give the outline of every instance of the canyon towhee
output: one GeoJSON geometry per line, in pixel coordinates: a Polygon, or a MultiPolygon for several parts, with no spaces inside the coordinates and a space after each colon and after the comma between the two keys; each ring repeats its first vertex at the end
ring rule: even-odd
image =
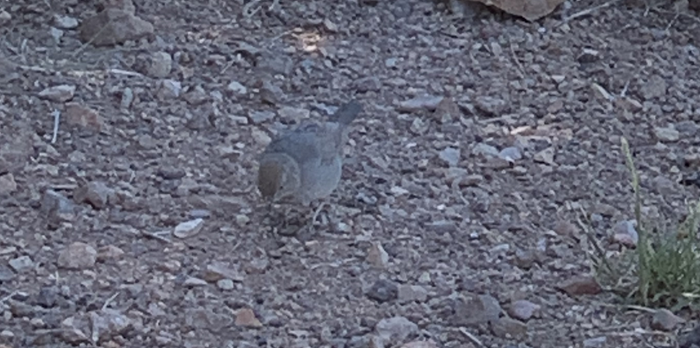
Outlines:
{"type": "MultiPolygon", "coordinates": [[[[259,158],[259,168],[257,180],[257,186],[263,198],[270,203],[282,201],[289,201],[301,203],[307,207],[313,200],[327,198],[338,185],[342,174],[343,154],[343,148],[347,140],[348,132],[348,126],[362,110],[362,106],[358,101],[353,100],[341,106],[326,122],[318,123],[306,120],[293,130],[287,131],[274,138],[259,158]]],[[[312,225],[324,204],[322,203],[314,213],[311,223],[312,225]]]]}

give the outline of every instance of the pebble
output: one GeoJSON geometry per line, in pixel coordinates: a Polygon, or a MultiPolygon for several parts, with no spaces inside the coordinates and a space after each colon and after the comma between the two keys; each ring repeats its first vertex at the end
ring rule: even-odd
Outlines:
{"type": "Polygon", "coordinates": [[[456,148],[448,147],[439,152],[439,158],[450,166],[452,167],[456,166],[459,162],[461,154],[461,151],[456,148]]]}
{"type": "Polygon", "coordinates": [[[383,279],[378,280],[367,290],[366,295],[369,298],[378,302],[386,302],[391,301],[396,299],[398,295],[398,288],[397,284],[389,280],[383,279]]]}
{"type": "Polygon", "coordinates": [[[58,258],[58,266],[62,268],[78,270],[92,268],[96,262],[97,256],[97,251],[91,246],[82,242],[74,242],[66,248],[61,251],[58,258]]]}

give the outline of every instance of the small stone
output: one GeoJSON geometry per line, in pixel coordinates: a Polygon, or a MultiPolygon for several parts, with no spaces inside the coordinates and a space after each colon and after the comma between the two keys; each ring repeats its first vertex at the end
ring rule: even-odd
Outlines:
{"type": "Polygon", "coordinates": [[[594,277],[590,276],[579,276],[574,278],[567,280],[560,284],[556,285],[556,287],[571,296],[586,295],[594,295],[600,293],[602,290],[600,286],[594,277]]]}
{"type": "Polygon", "coordinates": [[[205,209],[194,209],[189,211],[189,216],[194,219],[199,218],[209,218],[212,214],[213,213],[209,210],[205,209]]]}
{"type": "Polygon", "coordinates": [[[160,100],[172,99],[177,98],[180,96],[182,90],[182,86],[179,81],[168,79],[166,79],[161,81],[158,88],[157,95],[160,100]]]}
{"type": "Polygon", "coordinates": [[[123,255],[124,251],[118,247],[112,245],[109,245],[98,248],[97,260],[103,262],[110,259],[117,259],[123,255]]]}
{"type": "Polygon", "coordinates": [[[461,181],[460,184],[464,186],[477,186],[482,183],[485,179],[484,176],[477,174],[472,174],[474,175],[469,175],[464,177],[461,181]]]}
{"type": "Polygon", "coordinates": [[[0,11],[0,24],[7,22],[8,22],[12,19],[12,15],[8,12],[3,10],[4,11],[0,11]]]}
{"type": "Polygon", "coordinates": [[[49,30],[49,34],[54,40],[54,42],[59,43],[61,39],[64,35],[64,31],[53,27],[50,27],[49,30]]]}
{"type": "Polygon", "coordinates": [[[540,311],[541,306],[526,300],[517,300],[512,303],[508,310],[508,314],[512,317],[519,320],[527,321],[540,311]]]}
{"type": "MultiPolygon", "coordinates": [[[[688,136],[695,136],[700,130],[700,125],[698,122],[690,120],[685,120],[687,121],[682,121],[675,124],[675,129],[676,129],[681,133],[688,136]]],[[[685,154],[688,155],[693,155],[697,156],[697,154],[685,154]]]]}
{"type": "Polygon", "coordinates": [[[188,238],[198,234],[201,230],[204,224],[204,220],[200,218],[194,219],[189,221],[180,223],[174,228],[173,235],[179,238],[188,238]]]}
{"type": "Polygon", "coordinates": [[[193,277],[189,277],[184,281],[184,285],[188,287],[205,286],[207,285],[207,282],[204,280],[199,278],[193,277]]]}
{"type": "Polygon", "coordinates": [[[438,346],[434,341],[430,340],[431,341],[414,341],[404,344],[399,348],[438,348],[438,346]]]}
{"type": "Polygon", "coordinates": [[[439,158],[450,166],[452,167],[456,166],[459,162],[461,154],[461,151],[456,148],[448,147],[439,152],[439,158]]]}
{"type": "Polygon", "coordinates": [[[607,336],[600,336],[598,337],[591,338],[583,340],[583,347],[586,348],[596,348],[604,346],[607,340],[607,336]]]}
{"type": "Polygon", "coordinates": [[[381,244],[382,243],[372,243],[372,244],[367,254],[367,261],[375,267],[380,268],[384,268],[388,265],[389,257],[388,253],[384,249],[381,244]]]}
{"type": "Polygon", "coordinates": [[[492,254],[507,253],[510,249],[510,244],[506,243],[501,243],[489,249],[489,253],[492,254]]]}
{"type": "Polygon", "coordinates": [[[303,120],[308,119],[310,115],[310,111],[306,109],[286,106],[284,106],[278,110],[278,114],[281,119],[286,120],[293,120],[299,122],[303,120]]]}
{"type": "Polygon", "coordinates": [[[611,102],[615,100],[615,96],[614,96],[606,89],[602,86],[596,83],[591,83],[590,87],[594,95],[598,98],[606,101],[611,102]]]}
{"type": "Polygon", "coordinates": [[[254,124],[259,124],[266,121],[274,119],[275,115],[275,113],[268,111],[251,111],[249,115],[250,120],[254,124]]]}
{"type": "Polygon", "coordinates": [[[499,152],[499,157],[509,162],[514,162],[519,160],[522,159],[522,153],[519,148],[515,147],[508,147],[506,148],[505,148],[499,152]]]}
{"type": "Polygon", "coordinates": [[[628,248],[635,248],[637,243],[637,241],[631,235],[627,234],[619,233],[613,234],[612,241],[615,243],[619,244],[628,248]]]}
{"type": "Polygon", "coordinates": [[[332,22],[329,18],[325,18],[323,21],[323,24],[326,29],[330,32],[334,33],[338,32],[338,25],[332,22]]]}
{"type": "Polygon", "coordinates": [[[593,63],[599,60],[601,56],[599,51],[593,49],[585,48],[584,48],[581,53],[577,58],[577,59],[580,63],[587,64],[593,63]]]}
{"type": "Polygon", "coordinates": [[[639,238],[638,233],[635,228],[636,222],[635,220],[625,220],[617,223],[613,228],[613,241],[620,244],[630,248],[636,247],[639,238]]]}
{"type": "Polygon", "coordinates": [[[556,163],[554,162],[555,150],[553,147],[549,147],[536,153],[533,158],[536,162],[543,163],[549,165],[555,165],[556,163]]]}
{"type": "Polygon", "coordinates": [[[64,84],[46,88],[39,93],[39,97],[50,100],[56,102],[65,102],[71,100],[74,96],[76,89],[76,85],[68,85],[64,84]]]}
{"type": "Polygon", "coordinates": [[[34,264],[32,260],[29,256],[25,255],[24,255],[9,261],[9,265],[15,272],[20,273],[30,269],[33,268],[34,264]]]}
{"type": "Polygon", "coordinates": [[[490,295],[484,294],[486,295],[469,296],[458,301],[457,305],[454,309],[455,321],[461,325],[472,326],[497,320],[502,312],[503,311],[497,299],[490,295]]]}
{"type": "Polygon", "coordinates": [[[93,342],[104,341],[120,335],[132,327],[132,321],[126,316],[113,309],[105,308],[103,309],[89,312],[88,314],[91,325],[91,339],[93,342]]]}
{"type": "Polygon", "coordinates": [[[656,310],[653,316],[651,324],[651,327],[656,330],[669,331],[673,330],[677,325],[682,324],[686,322],[686,320],[676,315],[668,309],[663,308],[656,310]]]}
{"type": "Polygon", "coordinates": [[[268,268],[270,264],[269,258],[261,257],[260,258],[256,258],[246,264],[245,269],[246,273],[251,274],[263,274],[268,268]]]}
{"type": "Polygon", "coordinates": [[[0,265],[0,282],[10,281],[11,280],[15,278],[15,274],[14,273],[9,267],[2,265],[0,265]]]}
{"type": "Polygon", "coordinates": [[[53,22],[56,27],[60,29],[74,29],[78,27],[79,23],[77,19],[72,17],[60,15],[54,15],[54,22],[53,22]]]}
{"type": "Polygon", "coordinates": [[[445,180],[448,185],[454,185],[452,184],[470,186],[464,182],[469,175],[467,170],[463,168],[455,167],[449,167],[444,170],[445,180]]]}
{"type": "Polygon", "coordinates": [[[666,142],[677,142],[680,138],[680,132],[672,127],[654,127],[654,134],[659,141],[666,142]]]}
{"type": "Polygon", "coordinates": [[[239,82],[237,81],[232,81],[227,85],[226,90],[228,91],[238,95],[243,95],[247,94],[248,91],[246,87],[239,82]]]}
{"type": "Polygon", "coordinates": [[[424,302],[427,300],[428,294],[427,290],[423,287],[418,285],[410,285],[402,284],[398,286],[398,301],[402,303],[413,302],[424,302]]]}
{"type": "Polygon", "coordinates": [[[124,43],[127,41],[135,41],[147,36],[152,36],[154,32],[154,28],[152,24],[137,17],[133,13],[115,8],[107,8],[97,14],[84,20],[79,27],[79,35],[82,41],[97,46],[110,46],[124,43]]]}
{"type": "Polygon", "coordinates": [[[658,75],[652,75],[650,80],[643,84],[640,89],[640,92],[643,98],[648,101],[666,95],[667,89],[667,85],[666,80],[662,77],[658,75]]]}
{"type": "Polygon", "coordinates": [[[180,167],[164,165],[159,167],[156,174],[166,180],[172,180],[181,179],[185,177],[187,173],[184,169],[180,167]]]}
{"type": "Polygon", "coordinates": [[[234,289],[234,284],[233,280],[229,279],[222,279],[218,281],[217,282],[217,287],[222,290],[230,290],[234,289]]]}
{"type": "Polygon", "coordinates": [[[68,343],[77,345],[77,344],[89,342],[89,339],[85,332],[89,329],[89,324],[87,320],[83,318],[76,316],[72,316],[67,318],[61,322],[61,335],[62,339],[68,343]]]}
{"type": "Polygon", "coordinates": [[[442,100],[445,98],[441,96],[422,95],[399,103],[397,107],[398,111],[403,112],[414,112],[422,110],[427,110],[434,111],[442,100]]]}
{"type": "MultiPolygon", "coordinates": [[[[202,86],[198,85],[188,91],[183,97],[189,104],[194,106],[203,104],[208,101],[208,96],[206,92],[202,86]]],[[[197,120],[206,120],[206,118],[198,117],[197,120]]]]}
{"type": "Polygon", "coordinates": [[[556,234],[563,237],[577,237],[579,233],[578,229],[575,225],[570,222],[563,220],[558,220],[553,229],[556,234]]]}
{"type": "Polygon", "coordinates": [[[59,295],[59,289],[55,286],[47,286],[41,288],[36,298],[36,304],[37,304],[45,308],[50,308],[56,305],[57,300],[59,295]]]}
{"type": "Polygon", "coordinates": [[[633,112],[638,112],[642,110],[644,106],[638,101],[628,96],[624,97],[620,97],[618,96],[614,101],[617,106],[625,110],[633,112]]]}
{"type": "Polygon", "coordinates": [[[269,104],[273,105],[277,105],[284,97],[284,93],[281,88],[273,84],[268,81],[264,81],[262,86],[260,90],[260,96],[262,101],[269,104]]]}
{"type": "Polygon", "coordinates": [[[383,279],[378,280],[367,290],[366,295],[369,298],[378,302],[387,302],[396,299],[398,294],[398,288],[397,284],[389,280],[383,279]]]}
{"type": "Polygon", "coordinates": [[[430,124],[419,117],[415,117],[417,118],[414,118],[410,127],[410,131],[415,134],[418,135],[423,135],[429,128],[430,124]]]}
{"type": "Polygon", "coordinates": [[[234,324],[238,326],[246,327],[251,328],[259,328],[263,326],[262,324],[256,316],[253,310],[249,308],[243,308],[237,311],[234,324]]]}
{"type": "Polygon", "coordinates": [[[472,154],[476,156],[479,156],[489,158],[497,157],[499,155],[499,151],[493,146],[483,143],[477,143],[472,150],[472,154]]]}
{"type": "Polygon", "coordinates": [[[146,72],[147,75],[154,78],[163,78],[167,77],[172,69],[172,56],[168,52],[160,51],[152,54],[148,68],[146,72]]]}
{"type": "Polygon", "coordinates": [[[514,259],[515,263],[519,268],[527,270],[531,268],[533,264],[539,261],[539,255],[537,251],[532,249],[523,250],[518,248],[515,253],[515,257],[514,259]]]}
{"type": "Polygon", "coordinates": [[[74,199],[78,202],[82,203],[83,202],[87,203],[93,206],[94,208],[99,209],[105,208],[109,202],[115,198],[115,192],[103,182],[99,181],[92,181],[78,188],[74,192],[74,199]]]}
{"type": "Polygon", "coordinates": [[[78,103],[67,103],[65,112],[64,113],[66,121],[68,124],[92,130],[99,132],[103,127],[104,122],[98,111],[82,105],[78,103]]]}
{"type": "Polygon", "coordinates": [[[167,312],[161,308],[158,304],[152,302],[148,304],[147,312],[151,317],[155,317],[155,318],[159,317],[163,317],[167,316],[167,312]]]}
{"type": "Polygon", "coordinates": [[[481,111],[492,117],[503,114],[507,106],[506,101],[502,99],[488,96],[482,96],[478,96],[475,100],[474,106],[481,111]]]}
{"type": "Polygon", "coordinates": [[[180,261],[176,260],[166,260],[159,264],[159,269],[160,269],[167,272],[174,273],[178,272],[181,269],[182,265],[180,261]]]}
{"type": "Polygon", "coordinates": [[[674,194],[680,190],[680,187],[677,186],[677,182],[674,180],[672,180],[665,175],[658,175],[652,179],[652,184],[655,191],[662,195],[666,196],[670,196],[674,194]]]}
{"type": "Polygon", "coordinates": [[[433,221],[425,225],[426,230],[429,230],[441,234],[452,233],[457,231],[457,225],[453,221],[447,220],[436,220],[438,221],[433,221]]]}
{"type": "Polygon", "coordinates": [[[515,319],[510,318],[506,317],[502,317],[497,320],[491,322],[491,328],[495,336],[503,338],[520,338],[525,336],[527,332],[527,324],[515,319]]]}
{"type": "Polygon", "coordinates": [[[566,78],[566,76],[564,75],[552,75],[550,76],[555,83],[558,84],[562,83],[566,78]]]}
{"type": "Polygon", "coordinates": [[[128,110],[132,104],[134,100],[134,93],[132,89],[128,87],[124,88],[124,89],[121,94],[120,104],[120,108],[123,110],[128,110]]]}
{"type": "MultiPolygon", "coordinates": [[[[285,52],[277,50],[258,50],[255,48],[250,48],[251,53],[257,57],[255,64],[256,69],[264,75],[268,75],[272,76],[279,75],[286,76],[290,74],[294,68],[294,61],[290,55],[285,52]],[[257,50],[259,52],[252,53],[257,50]]],[[[249,46],[244,49],[248,50],[249,46]]]]}
{"type": "Polygon", "coordinates": [[[248,224],[251,220],[249,216],[242,214],[238,214],[235,216],[235,220],[238,226],[244,226],[248,224]]]}
{"type": "Polygon", "coordinates": [[[384,342],[401,342],[405,340],[409,337],[418,333],[419,329],[417,325],[406,318],[401,316],[396,317],[381,319],[375,326],[375,331],[379,337],[381,337],[384,342]]]}
{"type": "Polygon", "coordinates": [[[376,92],[380,91],[382,87],[382,81],[376,76],[367,76],[362,78],[355,80],[352,85],[359,93],[366,93],[371,91],[376,92]]]}
{"type": "Polygon", "coordinates": [[[271,138],[268,134],[261,130],[256,128],[255,128],[251,131],[251,135],[255,142],[260,145],[266,145],[270,143],[271,142],[271,138]]]}
{"type": "Polygon", "coordinates": [[[11,193],[17,190],[17,185],[14,179],[14,177],[12,173],[6,173],[8,174],[0,175],[0,195],[6,195],[11,193]]]}
{"type": "MultiPolygon", "coordinates": [[[[43,319],[39,318],[32,318],[30,321],[30,325],[34,328],[42,328],[46,327],[46,323],[43,319]]],[[[2,345],[0,345],[0,348],[2,348],[2,345]]]]}
{"type": "Polygon", "coordinates": [[[92,268],[96,262],[97,252],[93,247],[85,243],[79,242],[75,242],[60,252],[58,259],[58,266],[62,268],[78,270],[92,268]]]}
{"type": "Polygon", "coordinates": [[[155,149],[158,145],[158,144],[154,138],[149,134],[143,134],[139,136],[138,135],[137,140],[138,144],[141,148],[146,149],[155,149]]]}
{"type": "Polygon", "coordinates": [[[66,221],[72,221],[75,217],[74,207],[70,200],[61,194],[53,190],[47,188],[42,199],[41,208],[42,212],[51,220],[66,221]]]}
{"type": "Polygon", "coordinates": [[[452,98],[446,97],[437,105],[433,115],[442,125],[451,124],[455,120],[457,120],[461,117],[462,113],[459,107],[452,98]]]}

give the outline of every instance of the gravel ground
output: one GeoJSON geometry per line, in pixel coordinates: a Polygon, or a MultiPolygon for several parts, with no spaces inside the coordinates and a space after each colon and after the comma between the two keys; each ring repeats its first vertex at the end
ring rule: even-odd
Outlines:
{"type": "MultiPolygon", "coordinates": [[[[444,4],[427,0],[385,1],[278,1],[265,1],[136,1],[135,14],[122,21],[153,33],[118,46],[80,40],[84,27],[102,5],[75,0],[60,2],[19,1],[0,5],[0,207],[0,347],[408,347],[674,347],[676,336],[692,327],[697,314],[678,312],[688,323],[660,331],[647,311],[623,310],[608,291],[582,290],[591,271],[588,242],[577,221],[582,209],[589,214],[595,237],[613,256],[622,248],[610,238],[614,226],[633,218],[629,178],[620,149],[621,136],[629,139],[645,190],[645,213],[672,225],[686,214],[685,201],[698,196],[698,187],[679,184],[700,162],[700,48],[700,22],[695,11],[675,13],[674,4],[619,3],[563,23],[562,18],[604,3],[598,0],[568,3],[535,24],[480,6],[466,6],[464,17],[451,14],[444,4]],[[254,186],[257,156],[274,133],[307,117],[319,120],[353,97],[366,109],[352,125],[342,182],[312,232],[276,233],[254,186]]],[[[130,1],[109,0],[107,5],[129,11],[130,1]]]]}

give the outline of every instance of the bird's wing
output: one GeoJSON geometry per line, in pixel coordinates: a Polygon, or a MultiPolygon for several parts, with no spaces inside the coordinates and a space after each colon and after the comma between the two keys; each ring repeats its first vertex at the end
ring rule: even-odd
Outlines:
{"type": "Polygon", "coordinates": [[[318,158],[322,157],[322,147],[318,138],[323,136],[322,126],[312,122],[304,122],[294,129],[284,132],[277,137],[273,139],[264,152],[273,152],[284,153],[295,159],[300,164],[318,158]]]}

